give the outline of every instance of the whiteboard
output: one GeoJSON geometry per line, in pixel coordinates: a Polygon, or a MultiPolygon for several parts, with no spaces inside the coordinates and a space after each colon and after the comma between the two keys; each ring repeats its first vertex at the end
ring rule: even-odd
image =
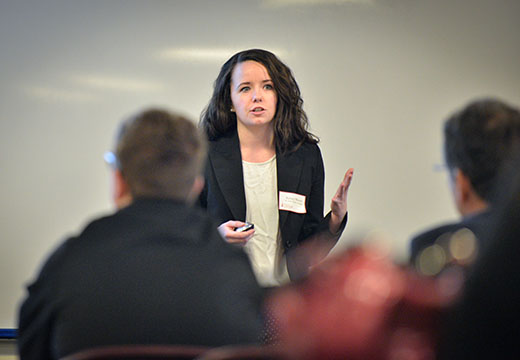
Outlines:
{"type": "Polygon", "coordinates": [[[182,112],[196,120],[209,99],[213,82],[223,62],[237,51],[258,46],[275,52],[293,71],[300,86],[313,133],[320,137],[326,172],[326,208],[347,167],[356,168],[349,196],[349,224],[335,251],[376,232],[390,244],[396,260],[406,259],[410,235],[424,228],[457,217],[448,188],[446,174],[433,171],[434,165],[442,162],[442,122],[451,112],[475,97],[494,95],[520,105],[520,21],[520,2],[513,0],[476,0],[454,1],[387,0],[315,1],[308,0],[262,1],[134,1],[28,1],[4,0],[0,2],[0,215],[0,328],[16,328],[16,313],[26,287],[50,252],[68,236],[81,230],[89,220],[113,210],[109,200],[109,174],[101,155],[112,146],[113,134],[121,118],[149,106],[162,106],[182,112]]]}

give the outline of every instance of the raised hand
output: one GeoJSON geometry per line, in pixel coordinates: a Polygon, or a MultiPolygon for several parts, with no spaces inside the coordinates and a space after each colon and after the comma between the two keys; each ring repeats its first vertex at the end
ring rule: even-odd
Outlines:
{"type": "Polygon", "coordinates": [[[352,180],[354,169],[350,167],[345,174],[343,179],[331,201],[331,218],[329,224],[329,228],[332,234],[336,233],[339,229],[342,221],[347,212],[347,198],[348,190],[350,186],[352,180]]]}

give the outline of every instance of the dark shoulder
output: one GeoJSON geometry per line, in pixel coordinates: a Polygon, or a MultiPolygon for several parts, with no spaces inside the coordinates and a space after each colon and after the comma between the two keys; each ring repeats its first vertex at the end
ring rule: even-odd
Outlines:
{"type": "Polygon", "coordinates": [[[320,148],[319,147],[317,143],[307,142],[303,142],[301,145],[296,148],[295,152],[302,152],[312,154],[321,154],[320,148]]]}
{"type": "Polygon", "coordinates": [[[299,157],[307,162],[311,163],[322,162],[322,156],[321,151],[319,147],[316,143],[304,142],[298,147],[294,150],[284,155],[288,157],[295,156],[299,157]]]}
{"type": "Polygon", "coordinates": [[[103,217],[94,220],[87,224],[83,230],[78,234],[70,236],[65,239],[54,248],[43,262],[43,264],[40,268],[38,278],[41,279],[47,279],[47,278],[60,275],[64,266],[74,258],[75,254],[79,254],[81,257],[81,248],[85,245],[84,236],[85,232],[88,232],[98,227],[98,224],[102,224],[107,217],[103,217]]]}
{"type": "Polygon", "coordinates": [[[486,227],[491,219],[491,211],[485,211],[463,218],[460,222],[444,224],[430,229],[414,236],[411,241],[413,246],[414,243],[427,246],[432,244],[443,234],[455,232],[463,228],[467,228],[479,236],[483,228],[486,227]]]}
{"type": "Polygon", "coordinates": [[[209,140],[208,143],[208,152],[211,153],[216,151],[219,152],[225,152],[230,150],[228,149],[238,146],[239,142],[238,137],[236,130],[234,130],[220,136],[209,140]]]}
{"type": "Polygon", "coordinates": [[[45,279],[51,277],[55,274],[59,274],[60,270],[63,266],[64,262],[69,258],[69,254],[78,242],[80,238],[76,237],[70,237],[57,246],[44,261],[39,271],[38,277],[40,280],[45,279]]]}
{"type": "Polygon", "coordinates": [[[425,244],[430,245],[434,243],[437,238],[446,233],[452,232],[457,230],[464,226],[459,223],[449,223],[451,224],[446,224],[431,228],[423,232],[414,235],[412,239],[412,243],[425,244]]]}
{"type": "Polygon", "coordinates": [[[459,222],[449,223],[437,226],[423,232],[416,234],[411,241],[412,245],[423,245],[428,246],[434,243],[443,234],[455,232],[463,228],[468,228],[478,236],[480,236],[483,228],[487,227],[492,216],[491,210],[485,210],[487,211],[480,212],[470,216],[465,217],[459,222]]]}
{"type": "Polygon", "coordinates": [[[493,219],[493,213],[491,209],[488,209],[481,212],[472,215],[467,217],[462,220],[462,224],[476,232],[480,232],[488,227],[493,219]]]}
{"type": "Polygon", "coordinates": [[[434,244],[440,238],[445,234],[449,234],[458,230],[465,226],[460,223],[451,223],[438,226],[417,234],[413,236],[410,242],[411,257],[410,261],[414,262],[416,258],[422,250],[434,244]]]}

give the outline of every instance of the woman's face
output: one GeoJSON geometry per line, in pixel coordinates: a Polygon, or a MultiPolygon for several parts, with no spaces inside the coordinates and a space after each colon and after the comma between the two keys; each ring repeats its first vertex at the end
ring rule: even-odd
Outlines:
{"type": "Polygon", "coordinates": [[[277,100],[277,95],[270,77],[266,68],[261,64],[255,61],[245,61],[235,65],[231,75],[230,87],[232,106],[232,110],[236,112],[238,122],[247,127],[271,125],[272,120],[276,112],[277,100]]]}

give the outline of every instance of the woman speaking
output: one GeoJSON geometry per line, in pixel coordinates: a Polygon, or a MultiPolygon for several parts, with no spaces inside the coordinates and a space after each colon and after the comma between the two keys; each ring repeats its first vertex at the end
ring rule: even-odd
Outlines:
{"type": "Polygon", "coordinates": [[[209,139],[208,160],[205,173],[205,187],[200,198],[200,204],[215,218],[220,221],[219,231],[228,242],[242,245],[249,256],[256,276],[260,284],[265,287],[278,286],[306,275],[312,265],[323,258],[337,242],[347,222],[347,193],[353,174],[353,169],[348,170],[331,202],[331,210],[324,218],[324,166],[317,138],[308,131],[308,120],[304,110],[299,88],[290,69],[273,54],[265,50],[253,49],[236,53],[223,65],[214,85],[213,95],[207,107],[202,114],[200,122],[209,139]],[[246,223],[255,225],[247,231],[241,229],[246,223]]]}

